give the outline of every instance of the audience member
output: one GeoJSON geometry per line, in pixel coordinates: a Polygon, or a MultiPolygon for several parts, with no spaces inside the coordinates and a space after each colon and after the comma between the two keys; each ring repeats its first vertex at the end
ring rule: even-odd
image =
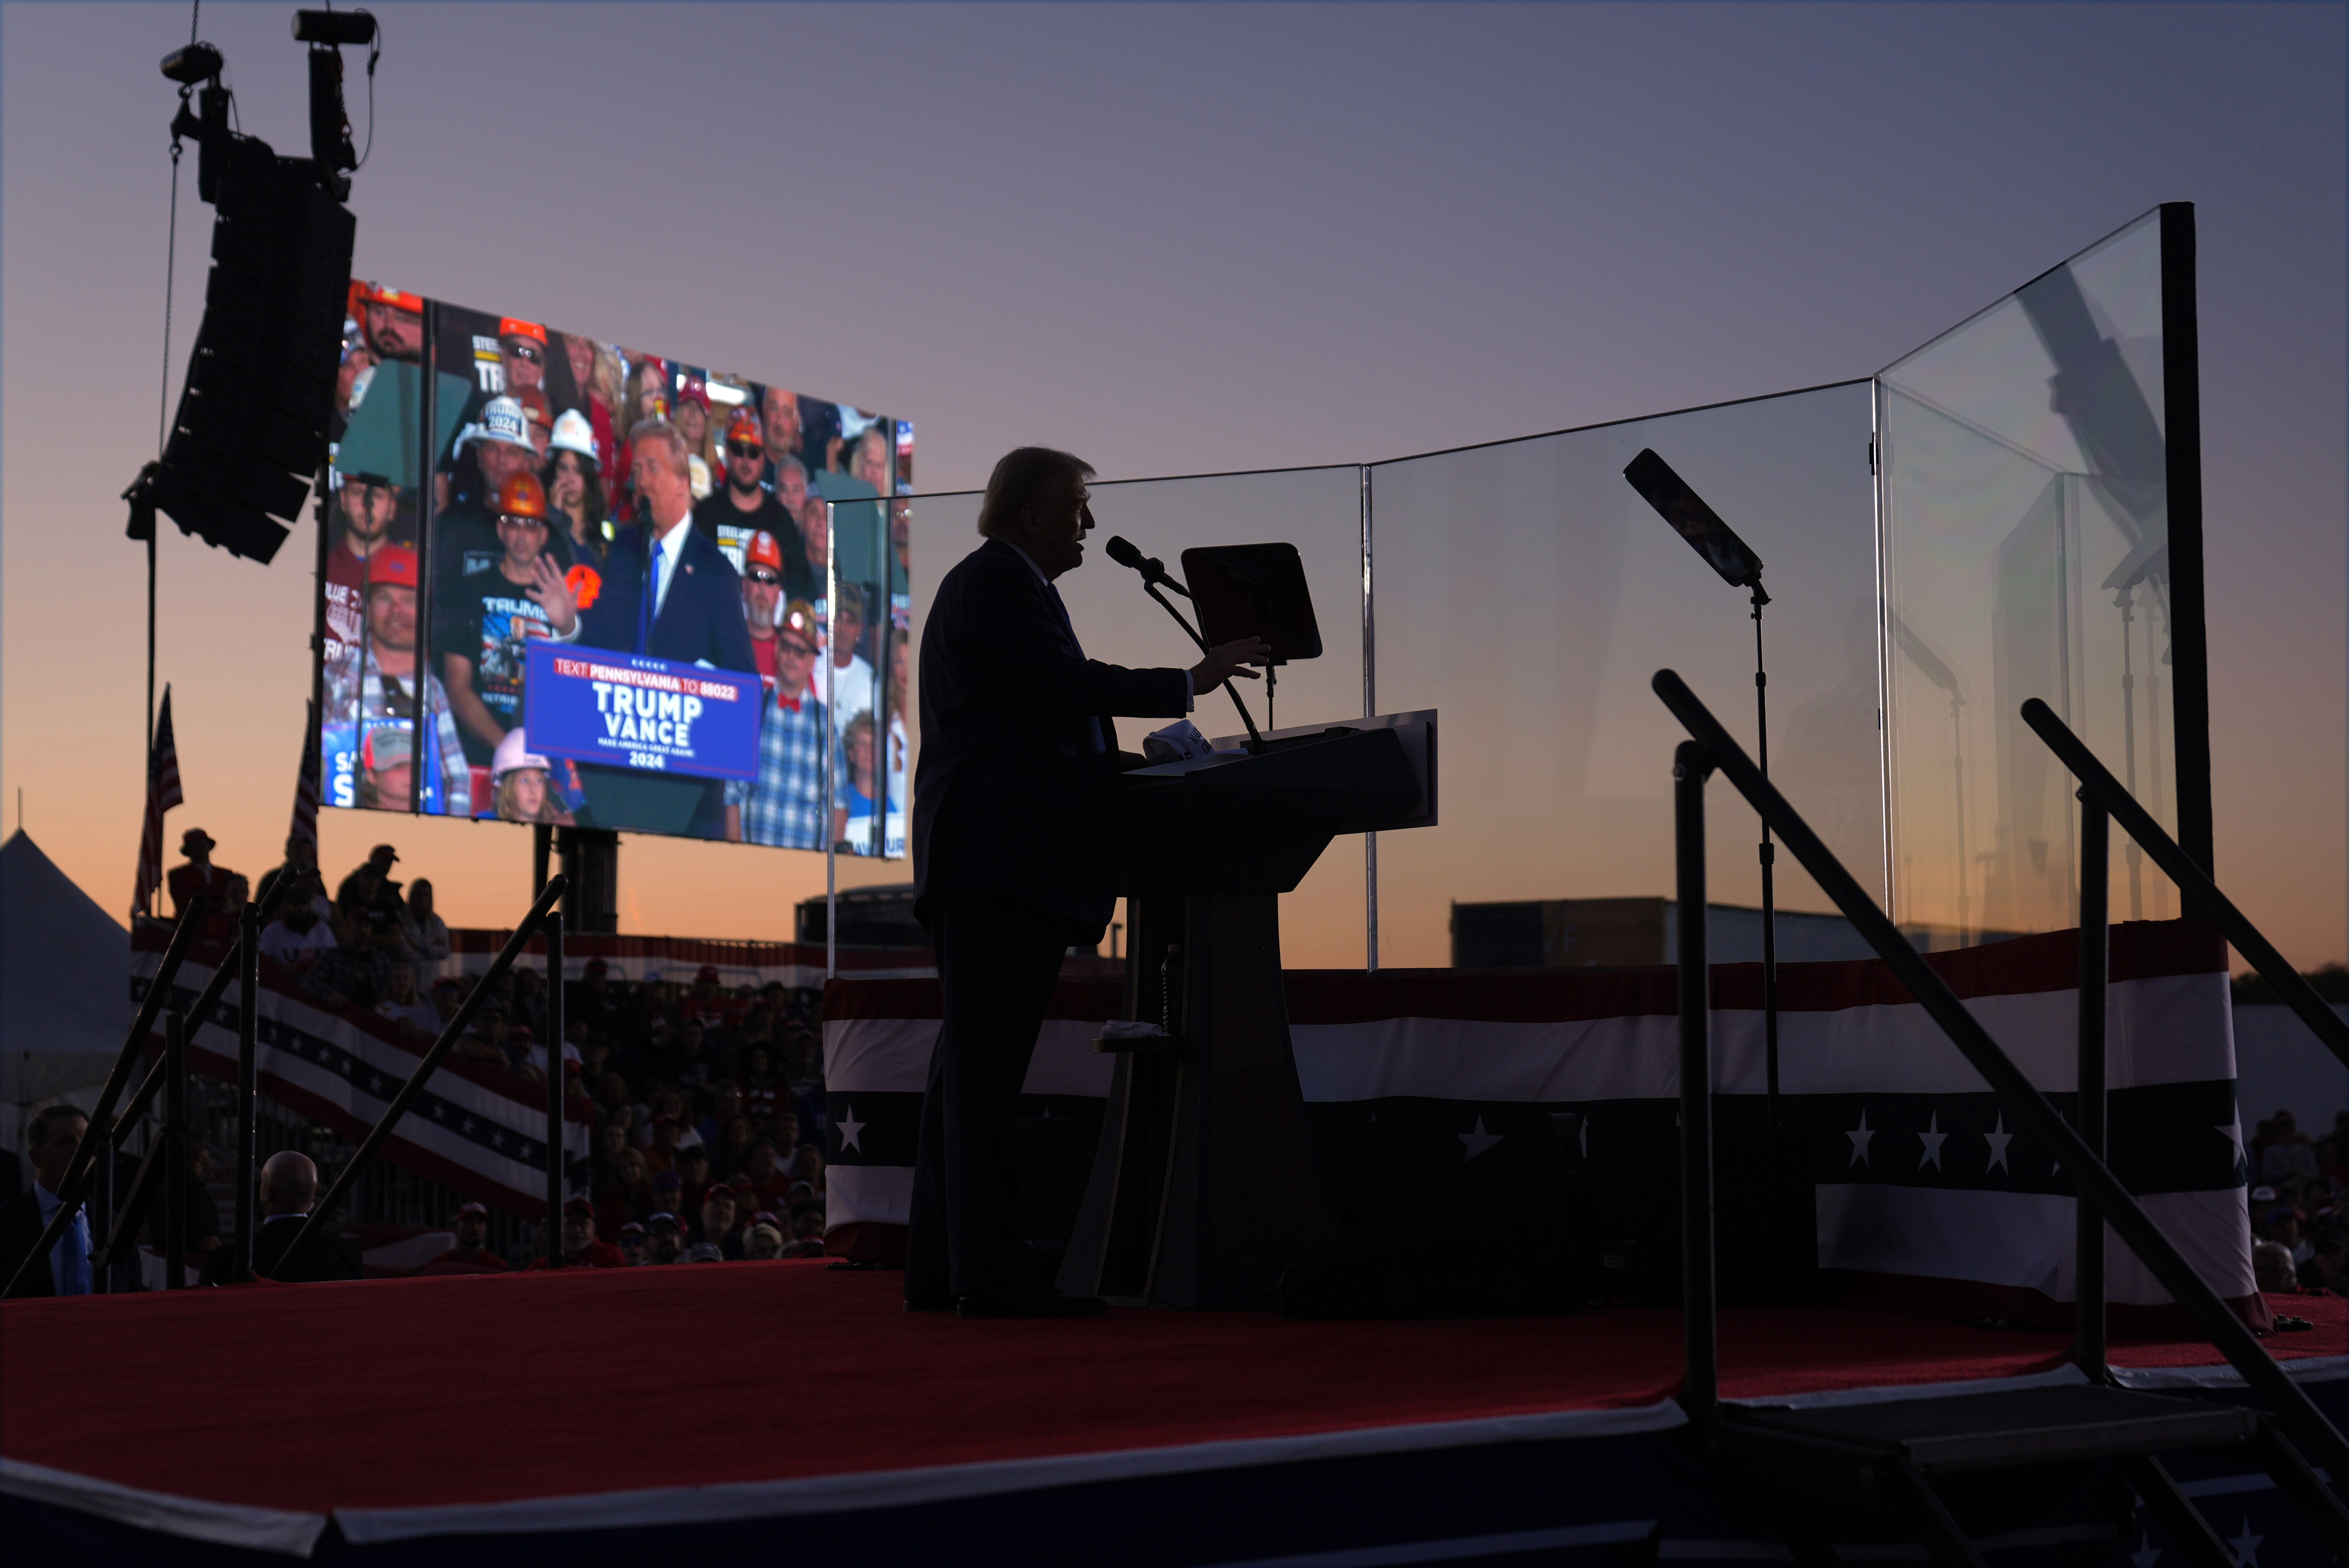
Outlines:
{"type": "MultiPolygon", "coordinates": [[[[15,1274],[29,1256],[61,1204],[58,1190],[88,1125],[85,1114],[68,1105],[54,1105],[36,1113],[26,1128],[26,1152],[34,1171],[35,1186],[0,1204],[0,1285],[15,1274]]],[[[89,1294],[91,1287],[90,1254],[95,1245],[87,1205],[80,1208],[51,1250],[47,1266],[27,1269],[13,1294],[22,1297],[89,1294]]]]}
{"type": "Polygon", "coordinates": [[[645,1224],[646,1262],[652,1265],[672,1264],[681,1262],[684,1243],[679,1221],[673,1212],[661,1211],[651,1216],[645,1224]]]}
{"type": "Polygon", "coordinates": [[[2289,1249],[2275,1241],[2260,1241],[2252,1249],[2255,1282],[2262,1293],[2296,1293],[2299,1288],[2297,1273],[2289,1249]]]}
{"type": "MultiPolygon", "coordinates": [[[[314,1231],[296,1257],[286,1256],[315,1204],[318,1189],[317,1169],[309,1157],[296,1150],[279,1150],[263,1162],[258,1185],[258,1205],[262,1215],[254,1241],[254,1266],[256,1276],[289,1282],[359,1280],[363,1272],[357,1242],[325,1227],[314,1231]]],[[[214,1249],[203,1265],[202,1282],[207,1284],[233,1283],[235,1265],[233,1246],[214,1249]]]]}
{"type": "MultiPolygon", "coordinates": [[[[562,1243],[565,1263],[576,1267],[614,1268],[626,1267],[626,1261],[619,1249],[598,1239],[595,1232],[595,1206],[586,1198],[572,1198],[564,1203],[562,1212],[562,1243]]],[[[542,1252],[526,1266],[533,1271],[547,1267],[542,1252]]]]}
{"type": "Polygon", "coordinates": [[[211,852],[217,845],[202,828],[191,827],[183,833],[181,847],[185,861],[169,870],[166,880],[175,919],[183,914],[189,902],[200,894],[209,898],[213,914],[228,907],[229,879],[233,873],[211,864],[211,852]]]}
{"type": "Polygon", "coordinates": [[[743,1256],[747,1260],[762,1261],[778,1259],[782,1256],[785,1245],[781,1231],[771,1223],[753,1223],[744,1231],[743,1256]]]}
{"type": "Polygon", "coordinates": [[[318,955],[303,978],[303,990],[310,999],[330,1005],[370,1012],[385,994],[392,961],[375,940],[375,926],[384,918],[376,910],[362,907],[339,908],[335,921],[336,946],[318,955]]]}
{"type": "Polygon", "coordinates": [[[457,1243],[418,1271],[420,1274],[476,1273],[500,1273],[508,1272],[508,1262],[487,1246],[489,1222],[486,1206],[475,1200],[460,1205],[451,1220],[457,1243]]]}
{"type": "Polygon", "coordinates": [[[641,1222],[631,1221],[621,1226],[616,1244],[628,1266],[641,1266],[650,1261],[647,1251],[646,1226],[641,1222]]]}
{"type": "Polygon", "coordinates": [[[435,912],[433,886],[429,880],[419,877],[409,885],[400,919],[400,933],[420,992],[428,991],[439,976],[440,967],[451,951],[448,926],[435,912]]]}
{"type": "Polygon", "coordinates": [[[322,919],[316,904],[303,890],[316,886],[315,872],[298,872],[305,880],[287,898],[277,918],[263,929],[260,945],[263,955],[295,971],[308,969],[315,960],[336,946],[336,934],[329,920],[322,919]]]}
{"type": "Polygon", "coordinates": [[[374,1012],[403,1028],[429,1036],[438,1035],[441,1022],[432,1004],[418,994],[416,969],[410,964],[393,963],[387,972],[385,991],[374,1012]]]}
{"type": "Polygon", "coordinates": [[[742,1256],[740,1239],[736,1234],[736,1211],[735,1196],[731,1189],[723,1186],[713,1186],[707,1190],[698,1211],[697,1239],[718,1246],[726,1259],[738,1260],[742,1256]]]}

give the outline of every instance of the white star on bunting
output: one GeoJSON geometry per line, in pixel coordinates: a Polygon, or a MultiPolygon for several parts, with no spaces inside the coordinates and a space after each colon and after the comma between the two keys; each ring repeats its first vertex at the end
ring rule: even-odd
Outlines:
{"type": "Polygon", "coordinates": [[[2244,1163],[2246,1158],[2240,1125],[2240,1110],[2229,1124],[2215,1125],[2214,1130],[2230,1141],[2233,1147],[2235,1163],[2239,1166],[2244,1163]]]}
{"type": "Polygon", "coordinates": [[[1985,1135],[1991,1152],[1987,1169],[2005,1168],[2012,1175],[2012,1169],[2007,1161],[2007,1148],[2014,1135],[2005,1133],[2002,1127],[2002,1112],[1998,1115],[1993,1131],[1985,1135]]]}
{"type": "Polygon", "coordinates": [[[1476,1117],[1473,1132],[1456,1135],[1467,1148],[1463,1160],[1475,1158],[1502,1140],[1501,1136],[1486,1134],[1481,1116],[1476,1117]]]}
{"type": "Polygon", "coordinates": [[[1919,1168],[1922,1169],[1926,1164],[1930,1163],[1938,1169],[1945,1169],[1941,1162],[1941,1145],[1949,1135],[1938,1130],[1938,1114],[1936,1110],[1929,1119],[1929,1128],[1919,1135],[1923,1145],[1919,1168]]]}
{"type": "Polygon", "coordinates": [[[1865,1112],[1863,1108],[1857,1129],[1847,1131],[1847,1136],[1851,1141],[1853,1153],[1850,1164],[1855,1165],[1869,1162],[1868,1147],[1875,1134],[1868,1126],[1865,1112]]]}
{"type": "Polygon", "coordinates": [[[842,1133],[842,1150],[857,1149],[861,1154],[860,1136],[866,1123],[853,1118],[853,1107],[843,1102],[841,1114],[834,1121],[842,1133]]]}
{"type": "Polygon", "coordinates": [[[2258,1568],[2258,1550],[2265,1536],[2251,1532],[2247,1516],[2242,1519],[2239,1536],[2228,1542],[2240,1568],[2258,1568]]]}
{"type": "Polygon", "coordinates": [[[2129,1555],[2136,1568],[2152,1568],[2162,1554],[2162,1549],[2151,1545],[2148,1532],[2141,1537],[2140,1549],[2129,1555]]]}

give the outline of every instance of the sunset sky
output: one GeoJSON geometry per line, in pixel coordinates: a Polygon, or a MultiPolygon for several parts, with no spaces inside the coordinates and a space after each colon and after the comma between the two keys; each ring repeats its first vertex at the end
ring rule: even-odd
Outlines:
{"type": "MultiPolygon", "coordinates": [[[[1376,461],[1866,377],[2162,201],[2198,202],[2218,874],[2238,900],[2304,967],[2349,957],[2344,410],[2344,11],[2338,5],[375,5],[386,26],[368,161],[355,178],[358,273],[407,290],[524,316],[916,421],[921,490],[976,487],[1006,447],[1036,441],[1078,451],[1111,479],[1376,461]]],[[[129,905],[140,809],[144,562],[115,497],[156,448],[173,89],[155,62],[189,36],[186,6],[57,4],[0,6],[0,806],[111,913],[129,905]]],[[[160,643],[189,797],[170,828],[207,827],[224,864],[256,872],[274,863],[288,818],[308,674],[312,538],[307,524],[265,569],[164,530],[160,643]]],[[[624,930],[776,939],[824,876],[820,856],[628,838],[621,855],[624,930]]],[[[1390,962],[1441,962],[1446,898],[1669,891],[1506,882],[1528,829],[1479,818],[1475,778],[1449,775],[1446,811],[1383,908],[1390,962]]],[[[322,828],[330,875],[388,838],[458,924],[509,924],[529,898],[529,835],[517,827],[328,815],[322,828]]],[[[1344,581],[1348,475],[1227,492],[1234,522],[1138,497],[1105,524],[1170,556],[1185,529],[1277,537],[1292,508],[1318,580],[1344,581]]],[[[243,130],[306,151],[304,62],[283,5],[212,4],[202,32],[226,53],[243,130]]],[[[1062,587],[1103,657],[1186,662],[1178,637],[1098,557],[1062,587]]],[[[1361,962],[1360,854],[1337,846],[1287,932],[1291,963],[1361,962]]],[[[1358,711],[1356,606],[1316,587],[1337,664],[1283,685],[1284,724],[1358,711]]],[[[171,390],[199,318],[211,212],[195,199],[192,149],[181,188],[171,390]]],[[[931,506],[916,537],[916,604],[971,541],[968,513],[931,506]]],[[[1549,723],[1539,665],[1512,670],[1513,716],[1549,723]]],[[[350,50],[352,121],[368,136],[367,86],[350,50]]],[[[1535,646],[1495,615],[1495,660],[1535,646]]],[[[901,880],[905,867],[865,866],[847,880],[901,880]]]]}

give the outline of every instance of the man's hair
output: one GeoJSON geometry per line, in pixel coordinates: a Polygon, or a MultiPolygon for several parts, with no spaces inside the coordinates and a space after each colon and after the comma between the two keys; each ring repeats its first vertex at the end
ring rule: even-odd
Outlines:
{"type": "Polygon", "coordinates": [[[71,1118],[88,1119],[86,1113],[72,1105],[59,1104],[43,1108],[33,1116],[27,1129],[28,1147],[36,1147],[47,1142],[52,1130],[59,1122],[71,1118]]]}
{"type": "Polygon", "coordinates": [[[995,539],[1017,529],[1020,510],[1036,501],[1054,480],[1063,477],[1079,482],[1093,476],[1095,469],[1070,452],[1041,447],[1020,447],[1009,452],[996,464],[988,483],[978,521],[978,533],[995,539]]]}
{"type": "Polygon", "coordinates": [[[631,450],[642,441],[656,441],[667,447],[670,456],[673,472],[681,475],[687,472],[688,450],[686,440],[671,422],[661,419],[647,419],[636,422],[628,432],[627,441],[631,450]]]}

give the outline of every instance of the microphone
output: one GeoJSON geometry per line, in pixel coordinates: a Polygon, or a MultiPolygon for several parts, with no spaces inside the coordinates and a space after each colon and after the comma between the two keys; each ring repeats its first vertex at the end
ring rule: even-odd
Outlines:
{"type": "Polygon", "coordinates": [[[1165,571],[1162,559],[1152,557],[1144,557],[1138,547],[1122,536],[1112,536],[1105,543],[1105,552],[1113,562],[1140,573],[1147,583],[1156,586],[1170,587],[1188,597],[1188,590],[1165,571]]]}

